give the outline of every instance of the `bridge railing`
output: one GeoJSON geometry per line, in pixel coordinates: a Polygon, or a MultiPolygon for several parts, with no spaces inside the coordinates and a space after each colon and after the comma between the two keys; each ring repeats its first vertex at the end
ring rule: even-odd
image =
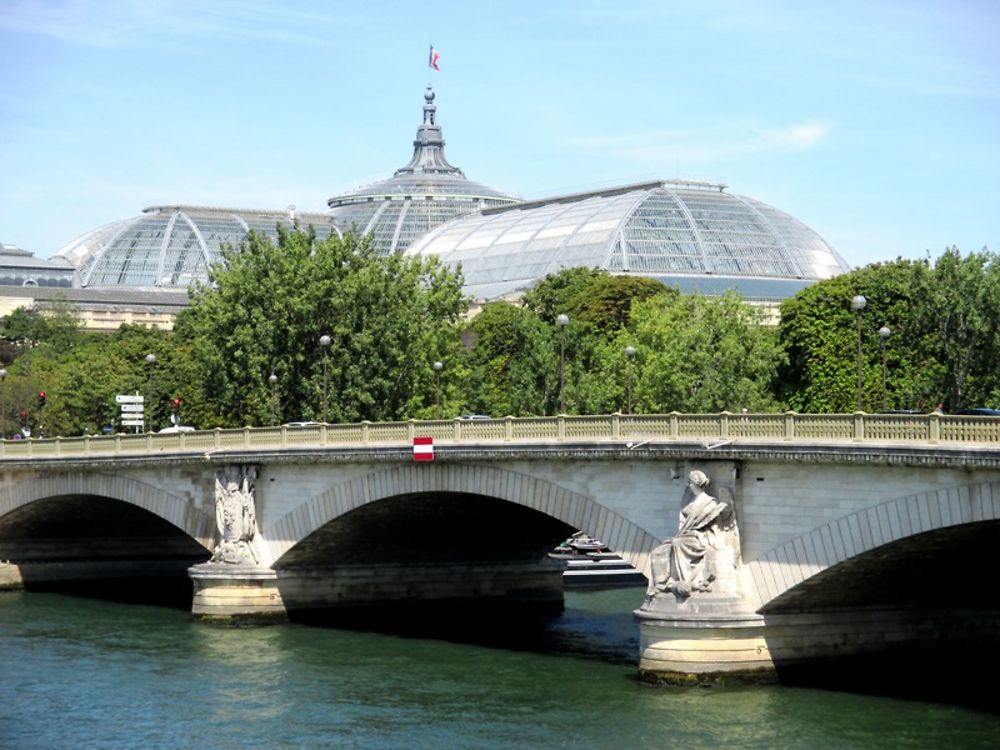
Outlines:
{"type": "Polygon", "coordinates": [[[170,452],[208,452],[230,449],[258,450],[320,447],[384,445],[406,446],[416,436],[430,436],[440,443],[625,441],[664,440],[831,442],[844,441],[882,443],[959,443],[1000,444],[1000,420],[990,417],[941,415],[843,414],[721,414],[606,415],[442,420],[269,427],[251,427],[175,433],[143,433],[0,441],[0,458],[63,457],[170,452]]]}

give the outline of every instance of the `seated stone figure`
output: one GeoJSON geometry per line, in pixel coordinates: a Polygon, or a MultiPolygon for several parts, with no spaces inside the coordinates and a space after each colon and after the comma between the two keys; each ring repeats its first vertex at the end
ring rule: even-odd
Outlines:
{"type": "Polygon", "coordinates": [[[651,552],[651,573],[647,594],[649,598],[672,592],[679,601],[685,599],[695,592],[711,592],[720,576],[734,582],[732,573],[739,558],[739,539],[733,503],[729,497],[715,498],[706,491],[711,480],[702,472],[695,470],[690,473],[688,487],[685,494],[688,501],[681,510],[677,535],[666,540],[651,552]],[[722,564],[729,567],[724,571],[719,568],[722,564]]]}

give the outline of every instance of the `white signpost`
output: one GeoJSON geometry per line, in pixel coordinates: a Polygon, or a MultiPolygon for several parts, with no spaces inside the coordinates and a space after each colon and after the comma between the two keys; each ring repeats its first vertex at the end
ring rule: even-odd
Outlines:
{"type": "Polygon", "coordinates": [[[116,403],[120,404],[121,414],[120,424],[123,426],[144,427],[144,397],[138,394],[132,395],[124,394],[120,394],[116,396],[116,403]]]}

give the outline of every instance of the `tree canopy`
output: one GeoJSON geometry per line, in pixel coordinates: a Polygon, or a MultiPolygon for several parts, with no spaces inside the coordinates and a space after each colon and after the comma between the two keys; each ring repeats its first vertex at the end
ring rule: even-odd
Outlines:
{"type": "Polygon", "coordinates": [[[320,240],[312,233],[279,229],[277,245],[252,232],[240,250],[226,250],[223,263],[211,269],[212,285],[194,291],[191,306],[178,317],[175,336],[190,347],[204,374],[196,399],[209,406],[202,416],[204,423],[266,424],[272,408],[269,376],[275,373],[278,420],[325,419],[332,421],[391,420],[409,417],[434,401],[432,362],[453,358],[460,346],[456,327],[465,307],[461,292],[461,275],[444,268],[437,259],[379,255],[370,245],[353,234],[320,240]],[[329,345],[321,345],[322,336],[329,336],[329,345]]]}

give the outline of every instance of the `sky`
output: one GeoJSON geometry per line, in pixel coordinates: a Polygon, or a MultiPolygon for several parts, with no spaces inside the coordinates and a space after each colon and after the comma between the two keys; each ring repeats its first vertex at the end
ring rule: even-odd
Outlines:
{"type": "Polygon", "coordinates": [[[433,86],[448,159],[472,180],[531,199],[647,180],[679,178],[727,183],[729,191],[768,203],[812,227],[853,267],[898,258],[935,258],[952,245],[965,252],[1000,249],[1000,0],[752,0],[574,0],[463,2],[180,0],[0,0],[0,240],[47,258],[91,228],[137,215],[147,206],[180,204],[323,212],[329,197],[359,184],[388,176],[409,161],[428,83],[433,86]],[[427,65],[431,43],[440,54],[439,72],[427,65]]]}

